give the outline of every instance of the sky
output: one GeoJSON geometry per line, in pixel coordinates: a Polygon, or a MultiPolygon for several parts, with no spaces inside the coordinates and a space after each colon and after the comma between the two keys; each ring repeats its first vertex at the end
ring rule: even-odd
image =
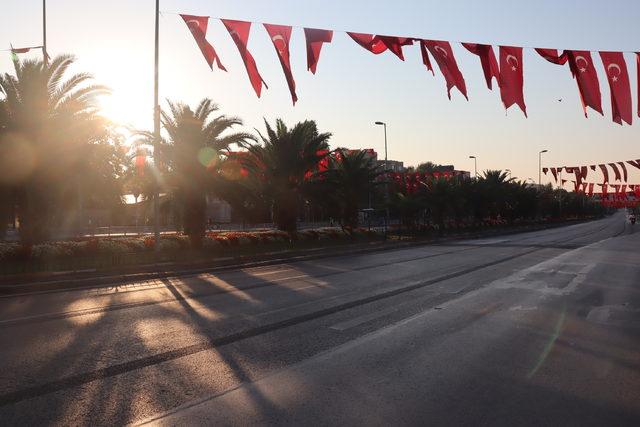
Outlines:
{"type": "MultiPolygon", "coordinates": [[[[547,149],[542,166],[588,165],[640,158],[640,120],[637,116],[636,64],[634,54],[625,54],[632,82],[634,126],[620,126],[612,122],[608,84],[597,50],[640,52],[640,2],[633,0],[540,0],[534,1],[418,0],[375,1],[371,0],[234,0],[160,0],[160,97],[195,105],[206,96],[220,105],[222,113],[243,118],[247,130],[264,129],[264,120],[271,122],[280,117],[290,125],[306,119],[315,119],[321,131],[332,133],[331,147],[373,148],[384,157],[384,131],[373,123],[380,120],[388,123],[388,157],[412,166],[425,161],[455,165],[457,169],[474,171],[470,154],[478,157],[478,170],[509,168],[518,178],[538,180],[538,151],[547,149]],[[459,41],[515,46],[591,50],[598,69],[604,116],[590,110],[585,120],[576,84],[567,67],[550,64],[529,48],[524,51],[524,88],[528,119],[514,106],[505,113],[498,90],[488,91],[478,58],[460,46],[459,41]],[[347,31],[449,40],[466,81],[469,101],[453,89],[451,101],[447,97],[444,79],[436,68],[435,78],[422,64],[418,45],[404,48],[405,63],[388,52],[378,56],[367,52],[343,33],[347,31]],[[213,44],[228,72],[209,69],[179,13],[252,21],[249,48],[268,87],[259,99],[255,96],[235,45],[219,20],[211,18],[207,38],[213,44]],[[263,22],[295,25],[291,43],[292,64],[299,100],[294,108],[277,55],[263,26],[263,22]],[[333,43],[324,45],[316,76],[307,71],[303,27],[335,29],[333,43]]],[[[48,0],[47,5],[48,49],[50,54],[73,53],[78,59],[73,71],[86,71],[114,91],[111,97],[102,101],[107,116],[143,129],[152,127],[153,95],[154,0],[111,0],[104,2],[73,0],[48,0]]],[[[0,47],[41,45],[42,37],[41,0],[2,0],[0,47]]],[[[0,73],[13,70],[8,52],[0,52],[0,73]]],[[[640,171],[631,171],[630,180],[640,183],[640,171]]],[[[587,181],[596,181],[593,172],[587,181]]]]}

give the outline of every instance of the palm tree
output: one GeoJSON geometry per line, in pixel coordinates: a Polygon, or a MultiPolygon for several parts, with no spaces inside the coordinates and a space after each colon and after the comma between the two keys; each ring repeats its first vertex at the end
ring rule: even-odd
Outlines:
{"type": "Polygon", "coordinates": [[[508,173],[498,170],[486,170],[478,181],[478,187],[482,192],[487,208],[488,214],[494,217],[499,216],[497,215],[505,216],[507,205],[507,199],[508,187],[515,178],[508,178],[508,173]]]}
{"type": "Polygon", "coordinates": [[[289,129],[282,120],[278,119],[274,130],[265,119],[266,136],[259,133],[262,144],[244,144],[250,153],[246,165],[252,174],[260,183],[265,196],[271,201],[274,221],[280,230],[291,232],[296,231],[299,206],[301,200],[305,192],[305,188],[311,174],[325,154],[331,134],[327,133],[319,133],[315,122],[309,120],[296,124],[293,128],[289,129]]]}
{"type": "Polygon", "coordinates": [[[74,191],[81,176],[82,166],[87,163],[86,154],[92,143],[104,139],[105,121],[98,116],[97,96],[108,93],[108,89],[103,86],[92,84],[92,75],[84,73],[67,76],[67,71],[74,61],[71,55],[61,55],[46,63],[40,60],[14,61],[15,75],[8,74],[0,75],[0,92],[5,96],[0,108],[0,116],[3,123],[0,138],[0,143],[5,151],[3,158],[14,166],[3,171],[4,179],[14,187],[19,207],[21,240],[28,244],[36,243],[47,239],[54,224],[59,223],[67,215],[58,210],[62,196],[66,192],[74,191]]]}
{"type": "Polygon", "coordinates": [[[380,183],[375,180],[384,172],[364,150],[348,151],[339,148],[331,159],[330,167],[326,174],[328,183],[332,189],[330,198],[339,208],[342,224],[348,227],[354,228],[358,226],[358,213],[359,203],[369,198],[374,186],[380,183]]]}
{"type": "Polygon", "coordinates": [[[199,248],[206,229],[206,194],[212,187],[213,179],[226,149],[235,144],[242,144],[254,139],[252,135],[241,132],[227,133],[232,127],[242,125],[241,119],[222,115],[212,118],[212,114],[220,108],[211,100],[207,98],[200,101],[195,111],[185,104],[167,101],[169,108],[161,112],[162,124],[169,138],[162,145],[161,155],[170,171],[171,184],[175,190],[175,197],[182,206],[183,229],[190,238],[194,248],[199,248]]]}

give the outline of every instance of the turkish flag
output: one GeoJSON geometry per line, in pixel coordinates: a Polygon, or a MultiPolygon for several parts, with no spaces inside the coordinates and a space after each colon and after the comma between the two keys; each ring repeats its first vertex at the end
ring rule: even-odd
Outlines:
{"type": "Polygon", "coordinates": [[[224,24],[232,38],[238,49],[245,66],[251,83],[258,97],[260,97],[262,87],[262,83],[267,89],[268,87],[258,71],[254,58],[248,50],[247,45],[251,26],[251,22],[222,19],[222,23],[224,24]]]}
{"type": "Polygon", "coordinates": [[[557,182],[558,176],[558,172],[557,168],[553,168],[553,166],[550,170],[554,178],[554,181],[557,182]]]}
{"type": "Polygon", "coordinates": [[[494,77],[499,84],[499,67],[492,46],[488,45],[471,43],[461,43],[469,52],[479,56],[484,75],[488,88],[492,91],[492,80],[494,77]]]}
{"type": "Polygon", "coordinates": [[[558,50],[554,49],[535,48],[536,52],[542,56],[543,58],[552,63],[560,65],[564,65],[567,62],[568,58],[565,52],[558,56],[558,50]]]}
{"type": "Polygon", "coordinates": [[[625,162],[617,162],[617,163],[622,171],[623,175],[623,179],[625,183],[626,182],[628,181],[628,174],[626,166],[624,163],[625,162]]]}
{"type": "Polygon", "coordinates": [[[609,176],[607,168],[605,164],[600,164],[598,165],[602,172],[604,179],[603,183],[608,183],[609,179],[609,176]]]}
{"type": "Polygon", "coordinates": [[[331,43],[333,36],[333,31],[320,29],[304,28],[307,51],[307,60],[308,70],[315,74],[318,61],[319,61],[320,54],[323,43],[331,43]]]}
{"type": "Polygon", "coordinates": [[[623,120],[631,126],[632,122],[632,103],[631,96],[630,81],[623,53],[619,52],[600,52],[600,56],[603,62],[610,88],[612,111],[613,121],[621,125],[623,120]]]}
{"type": "Polygon", "coordinates": [[[627,161],[627,163],[639,169],[640,169],[640,159],[636,159],[638,160],[631,160],[627,161]]]}
{"type": "Polygon", "coordinates": [[[619,170],[616,165],[617,164],[611,163],[609,163],[609,165],[612,169],[614,172],[615,179],[616,181],[620,181],[621,179],[621,175],[619,170]]]}
{"type": "Polygon", "coordinates": [[[294,105],[298,99],[295,90],[296,85],[292,73],[290,61],[290,52],[289,47],[292,29],[292,26],[287,26],[268,24],[263,24],[272,41],[284,72],[294,105]]]}
{"type": "Polygon", "coordinates": [[[588,190],[588,192],[589,196],[593,196],[594,184],[595,183],[589,183],[588,190]]]}
{"type": "Polygon", "coordinates": [[[385,47],[393,53],[404,62],[404,56],[402,50],[403,46],[413,45],[413,39],[409,38],[390,36],[384,36],[378,35],[374,37],[374,40],[380,41],[385,47]]]}
{"type": "Polygon", "coordinates": [[[506,110],[513,104],[517,104],[523,112],[526,118],[527,115],[523,92],[523,61],[522,48],[518,47],[500,46],[499,50],[500,60],[500,77],[499,82],[501,97],[506,110]]]}
{"type": "Polygon", "coordinates": [[[451,88],[456,87],[465,97],[468,100],[464,78],[458,67],[454,54],[449,42],[445,41],[420,40],[423,60],[428,69],[433,72],[428,55],[427,50],[434,58],[447,83],[447,90],[449,99],[451,99],[451,88]]]}
{"type": "Polygon", "coordinates": [[[387,46],[379,38],[375,37],[371,34],[348,32],[347,33],[354,41],[367,50],[377,55],[382,53],[387,50],[387,46]]]}
{"type": "Polygon", "coordinates": [[[601,97],[598,76],[589,51],[569,50],[571,51],[565,51],[568,57],[570,69],[574,78],[576,79],[582,101],[585,117],[587,117],[586,107],[590,107],[601,114],[603,114],[601,103],[601,97]]]}
{"type": "Polygon", "coordinates": [[[544,168],[543,166],[542,171],[545,175],[546,176],[548,172],[549,168],[545,167],[544,168]]]}
{"type": "Polygon", "coordinates": [[[206,61],[212,70],[213,68],[213,63],[216,62],[218,68],[224,71],[227,71],[225,67],[221,63],[220,59],[212,45],[205,39],[207,31],[209,18],[206,16],[197,16],[180,14],[192,34],[206,61]]]}

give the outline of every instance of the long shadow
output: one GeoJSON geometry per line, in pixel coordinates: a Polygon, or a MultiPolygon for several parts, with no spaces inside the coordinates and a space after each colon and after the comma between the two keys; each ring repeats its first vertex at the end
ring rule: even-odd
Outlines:
{"type": "MultiPolygon", "coordinates": [[[[170,281],[165,279],[163,282],[169,291],[174,295],[197,329],[200,335],[207,337],[211,345],[211,348],[216,348],[218,354],[232,371],[240,383],[246,383],[251,381],[252,379],[246,370],[235,359],[231,353],[223,348],[220,348],[211,333],[211,321],[200,315],[182,295],[170,281]]],[[[253,403],[257,405],[263,413],[277,413],[279,410],[265,395],[255,388],[251,388],[250,393],[253,403]]]]}

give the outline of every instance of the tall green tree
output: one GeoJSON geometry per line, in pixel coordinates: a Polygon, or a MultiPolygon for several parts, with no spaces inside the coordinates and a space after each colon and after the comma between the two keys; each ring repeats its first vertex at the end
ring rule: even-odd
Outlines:
{"type": "Polygon", "coordinates": [[[185,233],[189,235],[194,248],[200,247],[206,228],[206,193],[213,190],[213,179],[226,149],[235,144],[243,144],[255,138],[246,132],[229,132],[233,127],[243,125],[240,118],[221,115],[213,117],[213,113],[220,109],[211,99],[204,98],[195,109],[185,104],[168,101],[168,109],[161,112],[162,125],[168,136],[167,140],[163,143],[161,155],[169,169],[170,184],[175,192],[175,198],[182,206],[183,226],[185,233]]]}
{"type": "Polygon", "coordinates": [[[290,129],[285,124],[282,120],[278,118],[274,129],[265,119],[266,135],[260,134],[260,143],[246,144],[247,149],[251,155],[247,160],[247,167],[260,184],[260,188],[264,195],[271,201],[274,221],[280,230],[292,232],[297,229],[297,220],[301,201],[304,196],[307,183],[310,175],[321,159],[325,156],[331,133],[320,133],[315,122],[309,120],[298,123],[290,129]]]}
{"type": "Polygon", "coordinates": [[[376,165],[374,161],[365,150],[356,150],[350,151],[339,149],[331,158],[329,171],[325,174],[330,193],[324,195],[338,207],[343,225],[354,228],[358,226],[358,208],[369,200],[374,187],[380,183],[376,180],[383,172],[382,168],[376,165]]]}
{"type": "Polygon", "coordinates": [[[0,138],[2,153],[1,181],[13,189],[19,209],[21,239],[28,244],[40,242],[49,238],[53,227],[65,221],[66,213],[60,209],[64,195],[72,193],[80,197],[77,182],[82,179],[85,168],[90,161],[102,162],[103,160],[89,157],[94,143],[106,141],[106,121],[99,116],[97,97],[109,93],[106,87],[94,84],[92,76],[86,73],[68,74],[75,59],[68,54],[54,57],[47,65],[41,60],[14,61],[14,74],[6,73],[0,76],[0,92],[4,98],[0,108],[0,119],[3,123],[0,138]]]}

